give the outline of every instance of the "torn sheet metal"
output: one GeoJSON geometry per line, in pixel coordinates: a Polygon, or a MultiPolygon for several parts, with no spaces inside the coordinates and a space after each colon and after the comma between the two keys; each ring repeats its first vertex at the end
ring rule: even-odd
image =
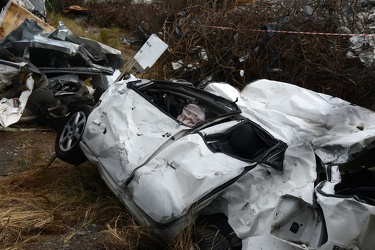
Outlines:
{"type": "Polygon", "coordinates": [[[97,74],[103,74],[112,75],[116,69],[123,67],[124,61],[121,57],[121,51],[115,49],[95,41],[77,36],[68,29],[63,23],[59,22],[59,27],[50,33],[43,33],[38,27],[38,23],[26,19],[23,25],[11,32],[1,43],[3,47],[7,49],[16,56],[25,57],[38,68],[41,72],[46,74],[67,73],[73,73],[90,75],[97,74]]]}
{"type": "MultiPolygon", "coordinates": [[[[60,21],[58,27],[54,31],[49,33],[47,37],[58,41],[59,40],[65,41],[81,45],[88,51],[90,52],[90,56],[96,61],[104,60],[109,58],[106,57],[110,57],[109,59],[115,60],[120,60],[119,56],[121,55],[121,51],[117,50],[99,42],[83,37],[78,36],[71,31],[60,21]]],[[[110,63],[112,62],[107,62],[110,63]]]]}
{"type": "Polygon", "coordinates": [[[227,188],[218,199],[206,208],[210,212],[219,208],[221,212],[227,214],[229,223],[233,228],[238,236],[242,239],[255,236],[266,235],[270,232],[274,210],[281,196],[288,194],[301,198],[312,205],[313,200],[314,182],[316,178],[315,165],[316,167],[315,156],[309,144],[299,144],[288,147],[285,153],[284,164],[284,169],[282,173],[270,170],[262,164],[258,164],[258,166],[227,188]]]}
{"type": "Polygon", "coordinates": [[[351,50],[347,52],[347,58],[359,58],[362,63],[367,67],[370,67],[374,65],[375,57],[375,40],[373,36],[363,37],[355,36],[350,38],[350,48],[351,50]]]}
{"type": "Polygon", "coordinates": [[[375,17],[374,13],[375,9],[374,3],[371,1],[364,1],[345,1],[341,3],[341,8],[340,12],[335,13],[336,17],[336,24],[338,33],[360,34],[372,34],[369,36],[354,36],[350,37],[349,44],[349,49],[350,49],[347,53],[347,58],[352,59],[354,58],[361,61],[364,66],[369,67],[373,67],[375,62],[375,40],[373,35],[374,31],[375,23],[375,17]]]}
{"type": "Polygon", "coordinates": [[[45,4],[45,0],[9,0],[14,2],[24,8],[40,19],[45,20],[47,15],[46,10],[45,4]]]}
{"type": "Polygon", "coordinates": [[[29,76],[28,74],[24,75],[26,64],[27,63],[17,63],[6,61],[0,60],[0,77],[2,86],[0,90],[0,127],[6,127],[19,121],[25,109],[27,101],[34,87],[34,80],[31,74],[29,76]]]}
{"type": "Polygon", "coordinates": [[[341,180],[340,168],[337,166],[333,166],[328,169],[329,174],[331,178],[318,184],[315,191],[317,203],[321,209],[317,209],[313,206],[304,202],[296,197],[286,196],[281,198],[278,205],[275,210],[271,234],[282,240],[298,246],[305,246],[305,249],[322,249],[326,250],[335,249],[355,249],[368,250],[373,249],[375,242],[373,235],[375,232],[375,203],[372,198],[367,200],[362,196],[373,192],[373,179],[374,173],[363,169],[348,175],[353,183],[357,182],[357,186],[347,186],[346,180],[341,180]],[[359,174],[362,176],[362,180],[357,180],[355,176],[359,174]],[[368,187],[365,179],[369,179],[371,183],[368,187]],[[347,192],[357,193],[357,195],[348,195],[347,192]],[[363,177],[363,175],[370,175],[372,178],[363,177]],[[293,206],[293,200],[299,203],[293,206]],[[343,192],[347,195],[339,194],[343,192]],[[286,208],[284,212],[282,207],[286,208]],[[342,186],[346,186],[343,190],[342,186]]]}
{"type": "Polygon", "coordinates": [[[1,44],[5,49],[7,44],[13,41],[22,40],[29,40],[33,39],[33,37],[42,33],[43,31],[43,27],[41,27],[38,23],[33,20],[29,19],[25,19],[22,23],[20,23],[18,27],[11,31],[7,36],[2,39],[1,44]]]}
{"type": "MultiPolygon", "coordinates": [[[[10,0],[0,14],[0,20],[2,27],[1,48],[13,57],[20,58],[38,71],[39,76],[36,80],[35,87],[25,81],[21,82],[28,88],[23,93],[10,96],[2,92],[2,127],[8,126],[20,120],[20,117],[25,118],[35,116],[36,120],[42,112],[45,119],[65,116],[73,106],[85,103],[92,104],[94,91],[97,99],[119,74],[118,69],[122,68],[125,62],[120,51],[95,41],[75,35],[60,21],[58,28],[54,29],[37,17],[43,14],[44,1],[34,0],[21,0],[16,2],[10,0]],[[67,75],[74,81],[68,82],[67,75]],[[52,84],[48,85],[48,78],[50,78],[52,84]],[[40,110],[46,109],[44,113],[40,110]]],[[[10,84],[7,78],[12,72],[5,68],[1,74],[3,79],[0,88],[8,92],[11,87],[15,85],[13,78],[10,84]]]]}
{"type": "Polygon", "coordinates": [[[1,72],[0,77],[0,90],[1,92],[8,86],[12,83],[12,78],[19,73],[20,73],[20,69],[26,65],[26,63],[16,63],[3,60],[0,59],[0,64],[1,62],[0,68],[1,72]]]}
{"type": "Polygon", "coordinates": [[[309,249],[315,249],[322,244],[324,233],[324,220],[314,206],[305,202],[301,199],[290,195],[283,195],[280,199],[275,209],[274,217],[271,229],[271,235],[272,235],[284,241],[294,244],[299,247],[304,246],[309,249]]]}
{"type": "Polygon", "coordinates": [[[318,193],[318,202],[322,207],[329,235],[328,241],[321,246],[320,249],[332,249],[337,248],[369,250],[374,248],[375,241],[373,236],[375,232],[375,210],[374,206],[368,205],[351,198],[343,198],[339,197],[335,198],[318,193]],[[345,228],[345,232],[338,230],[345,228]]]}
{"type": "Polygon", "coordinates": [[[45,0],[29,0],[33,7],[32,12],[36,15],[40,17],[45,19],[47,17],[47,13],[45,4],[45,0]]]}

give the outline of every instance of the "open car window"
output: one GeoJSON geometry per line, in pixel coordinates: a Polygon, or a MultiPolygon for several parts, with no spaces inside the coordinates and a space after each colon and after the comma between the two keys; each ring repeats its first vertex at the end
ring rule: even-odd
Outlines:
{"type": "Polygon", "coordinates": [[[188,126],[193,127],[209,121],[216,121],[240,113],[241,111],[235,103],[223,98],[194,87],[181,83],[177,83],[158,81],[150,81],[146,82],[142,81],[137,81],[128,83],[128,87],[134,90],[156,106],[163,112],[167,113],[171,117],[188,126]]]}
{"type": "Polygon", "coordinates": [[[238,124],[223,132],[205,135],[204,138],[208,147],[214,152],[220,152],[250,162],[258,162],[266,164],[282,172],[284,156],[287,145],[281,141],[276,139],[266,131],[261,128],[260,126],[249,120],[246,120],[238,124]]]}

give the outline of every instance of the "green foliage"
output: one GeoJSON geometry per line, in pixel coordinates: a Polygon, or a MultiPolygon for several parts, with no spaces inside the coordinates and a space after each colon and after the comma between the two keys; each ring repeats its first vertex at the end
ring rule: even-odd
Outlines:
{"type": "Polygon", "coordinates": [[[19,159],[18,161],[18,165],[22,167],[26,167],[31,165],[31,164],[28,160],[24,159],[19,159]]]}
{"type": "Polygon", "coordinates": [[[34,154],[34,159],[38,161],[42,160],[43,158],[41,154],[37,152],[37,153],[34,154]]]}
{"type": "Polygon", "coordinates": [[[99,32],[99,41],[107,45],[115,48],[119,47],[120,43],[119,38],[120,33],[121,35],[121,31],[117,28],[111,28],[109,29],[101,29],[99,32]]]}

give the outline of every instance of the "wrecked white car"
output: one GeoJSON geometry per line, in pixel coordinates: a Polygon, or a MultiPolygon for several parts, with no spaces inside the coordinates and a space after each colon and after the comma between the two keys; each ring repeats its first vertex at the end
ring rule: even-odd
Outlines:
{"type": "Polygon", "coordinates": [[[342,100],[277,81],[260,80],[247,85],[241,93],[226,83],[211,83],[202,90],[183,83],[143,80],[130,77],[113,84],[101,97],[98,107],[82,106],[71,112],[63,128],[57,137],[55,148],[57,156],[62,160],[75,165],[82,163],[87,159],[95,164],[107,185],[140,223],[152,226],[160,232],[175,236],[195,221],[194,239],[199,249],[322,249],[373,249],[374,218],[375,210],[373,158],[375,131],[375,113],[342,100]]]}

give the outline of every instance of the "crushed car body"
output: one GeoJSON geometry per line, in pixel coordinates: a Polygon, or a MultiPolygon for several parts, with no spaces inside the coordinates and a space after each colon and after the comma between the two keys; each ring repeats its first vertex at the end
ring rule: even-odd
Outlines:
{"type": "Polygon", "coordinates": [[[356,249],[372,249],[373,243],[368,237],[374,230],[373,221],[374,176],[373,167],[374,159],[371,155],[374,147],[374,112],[351,104],[341,99],[307,90],[296,86],[274,81],[261,80],[250,84],[240,94],[231,87],[226,88],[209,86],[212,91],[231,100],[238,98],[238,104],[245,116],[258,123],[277,138],[285,141],[288,145],[285,156],[283,174],[268,181],[268,175],[255,176],[255,180],[260,179],[261,186],[250,177],[247,182],[233,185],[227,190],[225,204],[231,204],[228,208],[230,224],[234,226],[241,238],[267,234],[269,230],[268,225],[272,225],[272,234],[302,248],[321,249],[343,248],[356,249]],[[309,216],[300,215],[309,208],[304,204],[305,210],[298,209],[294,204],[303,204],[305,203],[316,206],[324,212],[318,217],[309,212],[309,216]],[[289,203],[290,209],[285,217],[276,208],[280,198],[280,208],[284,204],[289,203]],[[239,193],[246,194],[233,210],[232,201],[239,193]],[[298,202],[283,202],[284,195],[291,195],[302,200],[298,202]],[[351,222],[358,227],[347,233],[340,231],[341,227],[349,226],[351,222]],[[368,181],[359,181],[357,176],[367,176],[368,181]],[[257,192],[244,192],[243,186],[257,192]],[[358,213],[358,207],[362,207],[363,213],[358,213]],[[351,202],[350,206],[337,205],[351,202]],[[324,221],[325,226],[319,225],[319,221],[324,221]],[[339,214],[343,216],[339,219],[334,216],[339,214]],[[277,198],[280,191],[284,193],[277,198]],[[351,215],[350,219],[343,214],[351,215]],[[257,213],[259,207],[264,208],[257,213]],[[247,206],[251,208],[242,210],[247,206]]]}
{"type": "Polygon", "coordinates": [[[0,60],[0,76],[1,80],[0,87],[0,127],[6,127],[19,121],[26,106],[27,101],[30,95],[34,88],[35,83],[34,79],[32,75],[27,67],[27,63],[23,62],[15,62],[3,60],[0,60]],[[14,83],[14,87],[8,89],[8,86],[13,85],[14,83]]]}
{"type": "Polygon", "coordinates": [[[43,29],[34,21],[25,18],[23,23],[11,32],[2,40],[1,45],[17,57],[25,57],[43,73],[48,76],[46,77],[67,74],[76,74],[85,79],[89,77],[98,78],[93,80],[93,85],[98,85],[98,87],[106,88],[106,76],[112,76],[116,70],[122,67],[125,62],[121,55],[121,51],[92,40],[77,36],[67,28],[64,24],[60,22],[58,27],[54,30],[48,33],[43,33],[43,29]]]}
{"type": "Polygon", "coordinates": [[[260,80],[250,83],[241,92],[226,83],[209,83],[203,91],[186,83],[167,82],[141,79],[130,76],[111,85],[101,97],[99,106],[92,109],[83,106],[72,112],[64,127],[57,137],[55,146],[57,157],[76,166],[88,159],[96,165],[106,183],[138,221],[170,235],[175,235],[200,216],[223,214],[244,249],[269,246],[270,242],[279,249],[325,249],[355,247],[370,250],[373,243],[369,236],[374,230],[374,185],[373,158],[375,114],[371,111],[351,104],[341,99],[318,93],[286,83],[267,80],[260,80]],[[356,223],[356,227],[346,233],[339,230],[348,223],[356,223]],[[370,179],[364,183],[355,180],[363,175],[370,179]],[[341,214],[343,218],[335,219],[335,214],[341,214]],[[344,207],[338,204],[357,204],[344,207]]]}
{"type": "MultiPolygon", "coordinates": [[[[0,107],[0,128],[7,127],[20,121],[28,121],[56,119],[63,119],[74,107],[84,104],[94,105],[101,94],[114,80],[120,73],[118,69],[122,68],[125,63],[121,56],[121,52],[104,44],[82,37],[78,36],[71,31],[62,23],[55,29],[50,26],[41,19],[29,11],[35,10],[30,3],[26,2],[24,7],[10,0],[0,14],[0,22],[2,29],[0,45],[1,49],[1,60],[5,56],[5,60],[1,62],[2,67],[0,77],[4,78],[1,84],[0,91],[1,102],[0,107]],[[24,74],[29,75],[28,79],[20,79],[24,74]]],[[[40,3],[35,1],[36,5],[40,3]]],[[[43,10],[42,6],[38,6],[43,10]]]]}
{"type": "MultiPolygon", "coordinates": [[[[19,26],[23,21],[27,19],[32,20],[36,22],[43,28],[44,32],[49,32],[54,30],[54,28],[44,21],[46,16],[44,1],[39,0],[35,0],[29,1],[22,0],[14,1],[10,0],[3,6],[1,6],[2,9],[0,15],[0,25],[1,29],[0,34],[0,39],[2,39],[19,26]]],[[[0,5],[4,3],[3,0],[0,5]]]]}
{"type": "Polygon", "coordinates": [[[16,57],[0,46],[0,128],[5,128],[19,122],[36,122],[38,119],[46,123],[53,120],[57,122],[60,118],[62,121],[72,108],[78,105],[88,104],[94,105],[94,99],[89,90],[76,75],[72,75],[69,77],[66,75],[48,79],[45,74],[41,73],[38,68],[26,60],[16,57]]]}

